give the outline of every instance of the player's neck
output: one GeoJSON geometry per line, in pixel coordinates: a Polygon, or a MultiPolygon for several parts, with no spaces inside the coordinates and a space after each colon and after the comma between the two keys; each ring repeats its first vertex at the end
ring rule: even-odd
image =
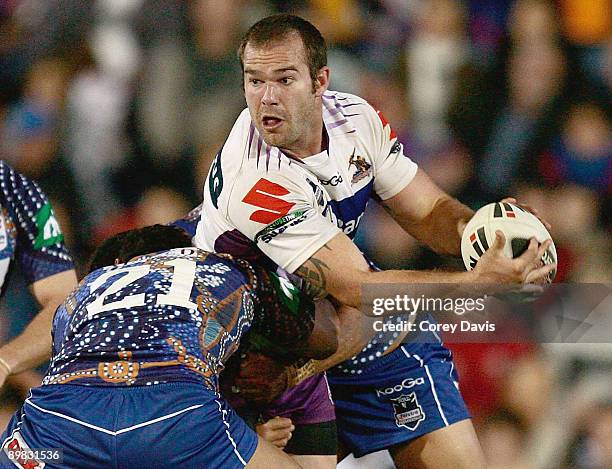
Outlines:
{"type": "Polygon", "coordinates": [[[292,148],[283,149],[283,152],[294,158],[303,159],[320,153],[328,148],[328,143],[329,141],[326,129],[323,124],[322,115],[321,117],[310,130],[312,130],[305,138],[294,147],[292,148]]]}

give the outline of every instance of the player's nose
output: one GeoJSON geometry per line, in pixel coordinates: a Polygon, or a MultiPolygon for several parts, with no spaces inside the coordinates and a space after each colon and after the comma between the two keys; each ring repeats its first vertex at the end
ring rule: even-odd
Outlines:
{"type": "Polygon", "coordinates": [[[278,103],[276,87],[272,84],[266,84],[265,87],[264,93],[262,97],[262,104],[267,105],[273,105],[278,103]]]}

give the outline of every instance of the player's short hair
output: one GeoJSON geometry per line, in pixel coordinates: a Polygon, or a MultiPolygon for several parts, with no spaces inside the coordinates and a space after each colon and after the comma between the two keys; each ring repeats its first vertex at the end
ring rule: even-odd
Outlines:
{"type": "Polygon", "coordinates": [[[110,265],[114,265],[116,261],[122,263],[141,255],[163,251],[175,248],[191,246],[191,237],[183,230],[174,226],[156,224],[139,229],[135,229],[119,233],[103,241],[93,254],[88,273],[99,268],[110,265]]]}
{"type": "Polygon", "coordinates": [[[306,57],[305,57],[313,82],[315,81],[318,73],[321,68],[327,65],[327,47],[324,39],[320,32],[313,24],[302,18],[294,15],[286,14],[276,14],[262,19],[249,28],[243,37],[238,50],[238,55],[243,72],[244,70],[244,51],[247,44],[258,47],[281,41],[289,35],[296,32],[300,37],[304,46],[306,57]]]}

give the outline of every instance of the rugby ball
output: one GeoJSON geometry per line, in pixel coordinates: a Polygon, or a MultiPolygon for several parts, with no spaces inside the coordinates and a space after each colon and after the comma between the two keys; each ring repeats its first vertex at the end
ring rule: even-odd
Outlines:
{"type": "MultiPolygon", "coordinates": [[[[518,257],[527,249],[530,238],[535,237],[538,242],[543,242],[551,237],[547,229],[536,216],[517,205],[505,202],[498,202],[489,204],[479,209],[468,223],[463,233],[461,243],[461,251],[464,264],[467,270],[472,270],[482,255],[494,242],[496,229],[505,233],[506,241],[503,254],[511,258],[518,257]]],[[[542,257],[543,264],[557,263],[557,255],[554,241],[542,257]]],[[[549,274],[547,279],[548,283],[552,282],[556,273],[556,269],[549,274]]]]}

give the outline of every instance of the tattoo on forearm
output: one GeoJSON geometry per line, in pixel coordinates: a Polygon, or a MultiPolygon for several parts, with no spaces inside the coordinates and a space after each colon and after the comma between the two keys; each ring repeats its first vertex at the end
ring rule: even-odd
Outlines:
{"type": "Polygon", "coordinates": [[[326,287],[326,271],[330,270],[328,266],[323,262],[315,258],[311,258],[295,272],[305,280],[305,290],[308,295],[315,299],[323,298],[327,294],[326,287]]]}

